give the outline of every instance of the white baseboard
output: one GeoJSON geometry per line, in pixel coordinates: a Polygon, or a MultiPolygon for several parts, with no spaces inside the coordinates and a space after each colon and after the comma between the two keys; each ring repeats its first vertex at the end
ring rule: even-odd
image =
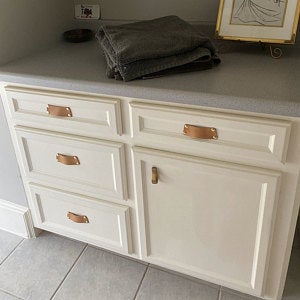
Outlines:
{"type": "Polygon", "coordinates": [[[33,225],[29,209],[25,207],[19,205],[5,200],[0,199],[0,229],[1,229],[25,238],[30,238],[35,236],[34,232],[33,225]]]}

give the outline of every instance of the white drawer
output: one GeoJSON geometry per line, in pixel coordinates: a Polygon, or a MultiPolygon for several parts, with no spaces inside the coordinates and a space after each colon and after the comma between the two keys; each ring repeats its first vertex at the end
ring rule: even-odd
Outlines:
{"type": "Polygon", "coordinates": [[[168,106],[156,105],[133,102],[131,103],[132,129],[132,135],[136,143],[151,147],[197,155],[224,154],[228,154],[235,157],[265,161],[276,161],[285,162],[291,127],[291,122],[287,121],[269,119],[234,115],[234,114],[217,113],[192,109],[176,108],[172,108],[168,106]],[[184,124],[189,124],[206,129],[215,128],[217,135],[217,139],[210,139],[192,138],[183,134],[184,124]]]}
{"type": "Polygon", "coordinates": [[[87,96],[80,94],[66,92],[62,93],[34,89],[14,87],[9,86],[5,88],[12,117],[15,124],[22,125],[44,129],[58,131],[80,135],[95,137],[112,137],[122,134],[122,128],[120,108],[120,100],[106,97],[94,96],[87,96]],[[52,114],[70,114],[70,116],[57,116],[48,114],[48,105],[55,106],[56,110],[52,114]],[[69,112],[63,108],[70,108],[69,112]]]}
{"type": "Polygon", "coordinates": [[[120,143],[110,142],[83,138],[62,134],[57,134],[40,130],[35,130],[22,127],[16,127],[16,130],[27,180],[36,182],[40,182],[44,184],[94,197],[103,197],[106,199],[117,199],[122,200],[127,198],[126,179],[124,151],[124,145],[120,143]],[[71,159],[77,156],[79,165],[71,159]],[[62,154],[58,158],[57,154],[62,154]],[[63,163],[71,163],[67,165],[63,163]]]}
{"type": "Polygon", "coordinates": [[[50,189],[40,186],[31,184],[30,187],[33,204],[35,208],[34,217],[35,225],[40,228],[47,230],[73,238],[102,247],[126,253],[131,253],[131,241],[130,216],[128,207],[104,202],[88,198],[84,198],[77,195],[64,193],[58,190],[50,189]],[[74,221],[68,218],[68,214],[72,218],[71,214],[79,216],[74,221]],[[80,219],[85,219],[82,224],[80,219]]]}

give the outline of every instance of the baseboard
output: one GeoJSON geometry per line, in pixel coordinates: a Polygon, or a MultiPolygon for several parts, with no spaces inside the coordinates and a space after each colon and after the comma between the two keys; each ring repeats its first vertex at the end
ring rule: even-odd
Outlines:
{"type": "Polygon", "coordinates": [[[30,238],[35,236],[33,225],[29,209],[25,207],[19,205],[5,200],[0,199],[0,229],[1,229],[25,238],[30,238]]]}

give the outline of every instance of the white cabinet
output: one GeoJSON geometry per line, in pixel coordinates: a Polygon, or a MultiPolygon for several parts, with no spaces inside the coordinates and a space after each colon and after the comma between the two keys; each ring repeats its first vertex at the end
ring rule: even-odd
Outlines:
{"type": "Polygon", "coordinates": [[[140,222],[143,227],[141,239],[145,241],[143,245],[143,258],[150,262],[167,266],[174,266],[206,279],[220,282],[224,285],[237,289],[261,295],[267,267],[267,259],[271,244],[273,231],[272,222],[276,212],[276,204],[280,179],[279,172],[221,162],[158,151],[135,148],[134,152],[136,173],[139,179],[137,185],[139,199],[138,204],[140,211],[140,222]],[[158,184],[152,184],[152,167],[157,167],[158,184]]]}
{"type": "Polygon", "coordinates": [[[134,99],[14,86],[8,86],[1,92],[35,227],[51,231],[118,252],[208,281],[269,300],[280,300],[285,279],[300,200],[299,178],[300,170],[300,120],[286,117],[265,116],[227,111],[203,109],[199,107],[134,99]]]}

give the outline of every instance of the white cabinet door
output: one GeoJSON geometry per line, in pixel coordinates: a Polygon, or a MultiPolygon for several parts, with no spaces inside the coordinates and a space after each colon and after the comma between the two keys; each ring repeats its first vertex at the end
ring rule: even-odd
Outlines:
{"type": "Polygon", "coordinates": [[[138,147],[133,150],[135,161],[136,183],[143,259],[153,263],[174,269],[219,284],[256,295],[262,295],[268,264],[268,254],[271,242],[273,222],[276,209],[276,202],[280,177],[279,172],[233,164],[158,151],[138,147]],[[152,167],[157,167],[158,173],[158,184],[152,184],[152,167]]]}

